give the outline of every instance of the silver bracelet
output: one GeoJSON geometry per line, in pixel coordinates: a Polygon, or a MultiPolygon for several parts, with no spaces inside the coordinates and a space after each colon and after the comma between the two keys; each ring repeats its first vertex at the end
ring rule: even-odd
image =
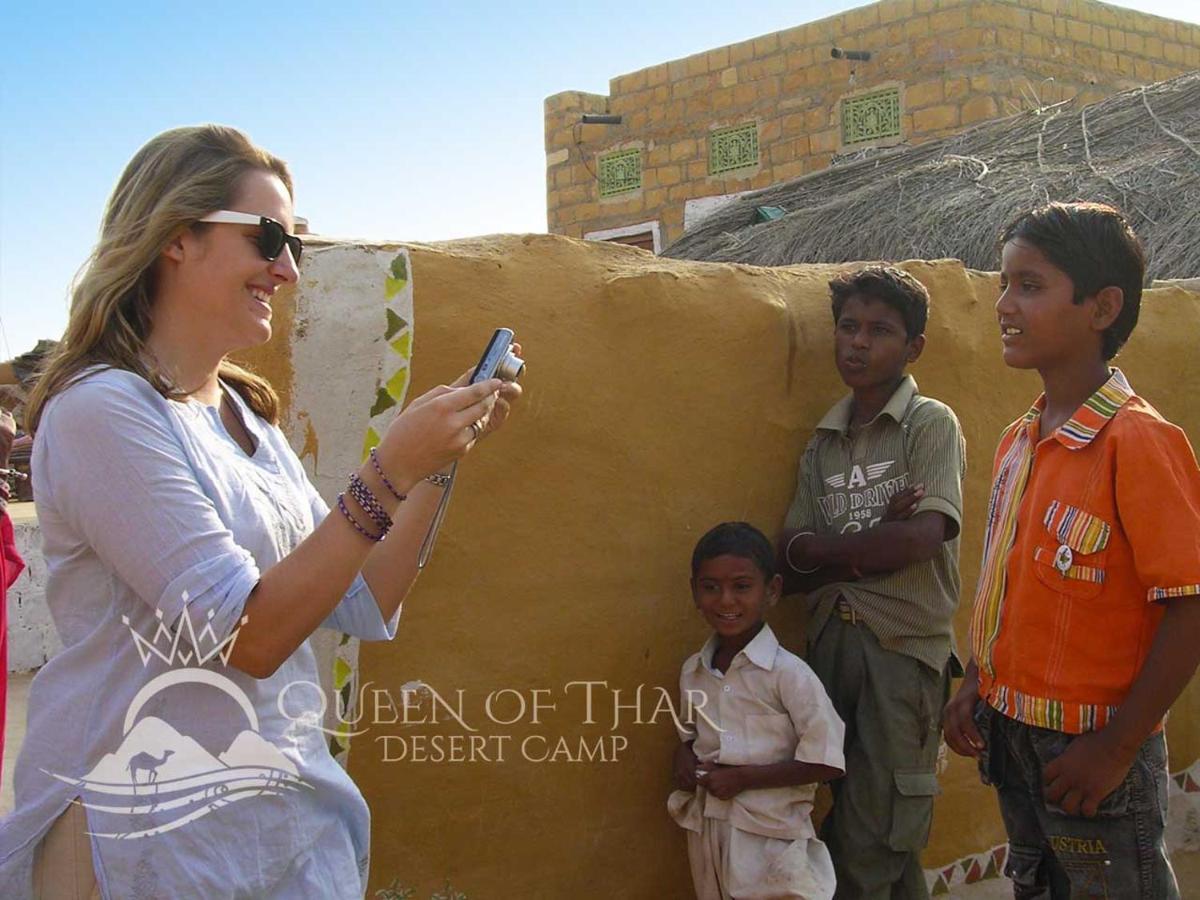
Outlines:
{"type": "Polygon", "coordinates": [[[807,569],[798,568],[793,562],[790,553],[792,545],[796,539],[802,536],[811,535],[815,536],[815,532],[807,531],[809,532],[797,532],[789,541],[785,549],[785,560],[793,571],[798,574],[810,574],[819,570],[821,567],[817,566],[807,569]]]}
{"type": "Polygon", "coordinates": [[[423,479],[437,487],[444,489],[448,486],[451,480],[451,475],[447,473],[432,473],[423,479]]]}

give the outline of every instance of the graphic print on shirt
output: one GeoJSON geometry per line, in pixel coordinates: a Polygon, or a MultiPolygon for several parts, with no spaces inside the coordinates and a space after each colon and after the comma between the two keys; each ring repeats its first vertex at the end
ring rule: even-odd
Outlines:
{"type": "Polygon", "coordinates": [[[81,804],[93,813],[88,820],[92,836],[116,839],[136,839],[168,832],[199,819],[218,808],[253,797],[276,796],[313,787],[300,777],[294,761],[259,733],[258,716],[249,698],[233,680],[216,670],[215,660],[226,667],[245,617],[226,639],[218,642],[209,620],[198,633],[189,615],[185,593],[184,609],[173,632],[163,621],[161,609],[154,612],[159,624],[149,641],[132,627],[127,616],[121,617],[135,643],[144,667],[154,658],[168,665],[168,670],[147,682],[128,704],[120,746],[102,756],[81,779],[43,770],[41,771],[82,791],[81,804]],[[138,716],[156,695],[178,684],[202,685],[227,695],[242,712],[246,723],[225,751],[215,754],[162,718],[150,714],[138,716]]]}
{"type": "Polygon", "coordinates": [[[886,510],[890,497],[908,487],[908,472],[894,473],[895,459],[866,464],[854,463],[848,470],[825,476],[822,481],[827,490],[818,496],[817,501],[827,528],[838,533],[853,533],[878,524],[886,510]]]}

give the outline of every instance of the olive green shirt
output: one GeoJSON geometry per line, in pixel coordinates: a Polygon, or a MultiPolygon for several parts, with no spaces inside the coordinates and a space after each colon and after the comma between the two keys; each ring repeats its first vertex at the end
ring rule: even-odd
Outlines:
{"type": "Polygon", "coordinates": [[[808,642],[817,640],[841,594],[886,649],[910,656],[940,672],[954,653],[953,616],[958,604],[960,585],[958,561],[962,508],[961,482],[965,471],[965,443],[957,417],[947,405],[919,394],[914,378],[906,376],[881,412],[852,436],[848,432],[854,397],[843,397],[820,422],[801,460],[795,496],[785,526],[819,534],[845,534],[876,526],[885,514],[890,497],[913,484],[923,484],[925,493],[915,512],[939,511],[953,524],[935,557],[890,573],[867,575],[857,581],[830,583],[809,594],[808,642]]]}

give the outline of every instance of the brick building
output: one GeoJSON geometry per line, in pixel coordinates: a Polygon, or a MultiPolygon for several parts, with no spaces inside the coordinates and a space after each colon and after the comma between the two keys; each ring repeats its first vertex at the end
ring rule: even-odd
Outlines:
{"type": "Polygon", "coordinates": [[[548,229],[553,233],[627,242],[658,251],[726,197],[801,176],[871,149],[943,137],[979,122],[1076,97],[1085,104],[1124,89],[1200,69],[1200,27],[1087,0],[886,0],[821,20],[612,78],[608,96],[568,90],[545,100],[548,229]],[[587,124],[583,116],[620,116],[619,124],[587,124]]]}

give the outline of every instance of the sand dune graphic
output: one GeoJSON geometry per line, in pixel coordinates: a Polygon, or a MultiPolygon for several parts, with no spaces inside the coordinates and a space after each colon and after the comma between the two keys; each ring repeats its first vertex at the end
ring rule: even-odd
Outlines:
{"type": "Polygon", "coordinates": [[[181,734],[170,724],[153,716],[140,720],[125,737],[118,750],[103,757],[83,778],[70,778],[54,773],[46,773],[86,791],[91,799],[82,804],[93,812],[119,816],[177,813],[173,819],[139,831],[89,832],[97,836],[122,839],[147,836],[173,830],[218,808],[251,797],[272,796],[312,787],[302,780],[294,763],[273,745],[251,730],[242,730],[224,753],[214,756],[193,739],[181,734]]]}

